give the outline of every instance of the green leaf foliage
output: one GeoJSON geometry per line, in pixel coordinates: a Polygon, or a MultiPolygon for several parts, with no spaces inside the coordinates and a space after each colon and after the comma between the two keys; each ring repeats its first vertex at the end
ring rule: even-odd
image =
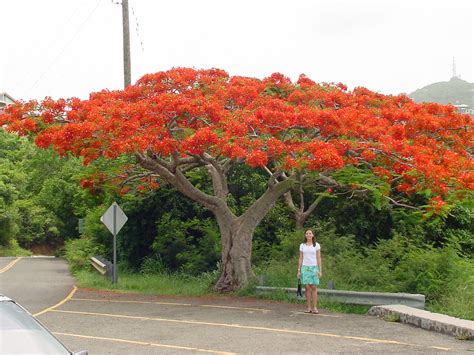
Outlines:
{"type": "Polygon", "coordinates": [[[220,258],[220,243],[218,227],[212,219],[201,220],[196,218],[183,221],[176,220],[169,214],[165,214],[161,219],[157,227],[157,235],[153,243],[153,250],[163,261],[168,267],[170,271],[181,271],[193,275],[214,269],[220,258]]]}

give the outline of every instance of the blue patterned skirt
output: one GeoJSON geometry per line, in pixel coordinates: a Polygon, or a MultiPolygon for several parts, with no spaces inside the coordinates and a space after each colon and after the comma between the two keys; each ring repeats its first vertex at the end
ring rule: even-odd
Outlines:
{"type": "Polygon", "coordinates": [[[304,285],[319,285],[320,281],[318,275],[319,270],[319,266],[306,266],[302,265],[301,270],[301,283],[304,285]]]}

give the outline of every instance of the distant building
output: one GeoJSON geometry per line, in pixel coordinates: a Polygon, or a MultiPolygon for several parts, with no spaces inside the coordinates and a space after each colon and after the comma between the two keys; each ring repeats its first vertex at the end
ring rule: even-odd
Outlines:
{"type": "Polygon", "coordinates": [[[472,116],[474,116],[474,109],[470,107],[470,105],[463,103],[459,102],[461,101],[456,101],[453,105],[459,113],[464,114],[469,114],[472,116]]]}
{"type": "Polygon", "coordinates": [[[1,93],[0,94],[0,113],[3,109],[3,108],[7,106],[16,102],[12,97],[5,92],[1,93]]]}
{"type": "Polygon", "coordinates": [[[465,104],[455,104],[453,105],[459,113],[466,114],[474,115],[474,109],[470,108],[469,105],[465,104]]]}

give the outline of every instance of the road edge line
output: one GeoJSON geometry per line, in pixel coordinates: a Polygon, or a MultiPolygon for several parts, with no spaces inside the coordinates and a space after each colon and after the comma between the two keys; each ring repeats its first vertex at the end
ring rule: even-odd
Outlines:
{"type": "Polygon", "coordinates": [[[16,263],[22,259],[22,257],[18,257],[12,261],[7,265],[4,268],[0,269],[0,274],[1,274],[7,271],[15,265],[16,263]]]}
{"type": "Polygon", "coordinates": [[[35,314],[32,315],[35,317],[36,317],[43,314],[48,312],[62,305],[71,299],[77,290],[77,287],[74,285],[72,290],[71,291],[68,296],[61,301],[55,305],[45,309],[35,314]]]}
{"type": "Polygon", "coordinates": [[[182,346],[156,343],[144,341],[138,341],[125,339],[105,337],[95,336],[91,336],[78,334],[57,332],[53,332],[54,335],[59,336],[67,336],[98,340],[117,342],[139,345],[146,346],[150,346],[167,348],[185,350],[193,351],[198,352],[205,352],[224,355],[236,355],[236,353],[232,352],[221,351],[213,350],[191,347],[182,346]]]}

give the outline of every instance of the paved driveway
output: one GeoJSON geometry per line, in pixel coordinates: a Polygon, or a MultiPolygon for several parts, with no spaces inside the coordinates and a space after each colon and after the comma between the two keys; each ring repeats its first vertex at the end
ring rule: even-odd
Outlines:
{"type": "MultiPolygon", "coordinates": [[[[448,336],[397,323],[389,323],[372,316],[337,314],[322,310],[320,315],[303,314],[303,306],[255,299],[222,297],[169,297],[109,292],[81,289],[70,293],[68,297],[58,287],[58,294],[66,297],[61,304],[55,306],[57,297],[47,297],[52,302],[38,317],[72,349],[88,349],[90,354],[112,354],[223,353],[261,354],[384,353],[409,354],[459,353],[474,348],[473,342],[460,341],[448,336]]],[[[6,274],[14,275],[21,264],[27,268],[29,260],[23,259],[16,265],[0,275],[0,290],[6,274]]],[[[38,263],[32,262],[30,266],[47,271],[48,267],[40,268],[38,263]]],[[[63,264],[60,260],[38,262],[55,262],[62,271],[63,264]]],[[[44,296],[40,293],[36,293],[37,299],[44,296]]],[[[60,274],[53,273],[61,280],[60,274]]]]}

